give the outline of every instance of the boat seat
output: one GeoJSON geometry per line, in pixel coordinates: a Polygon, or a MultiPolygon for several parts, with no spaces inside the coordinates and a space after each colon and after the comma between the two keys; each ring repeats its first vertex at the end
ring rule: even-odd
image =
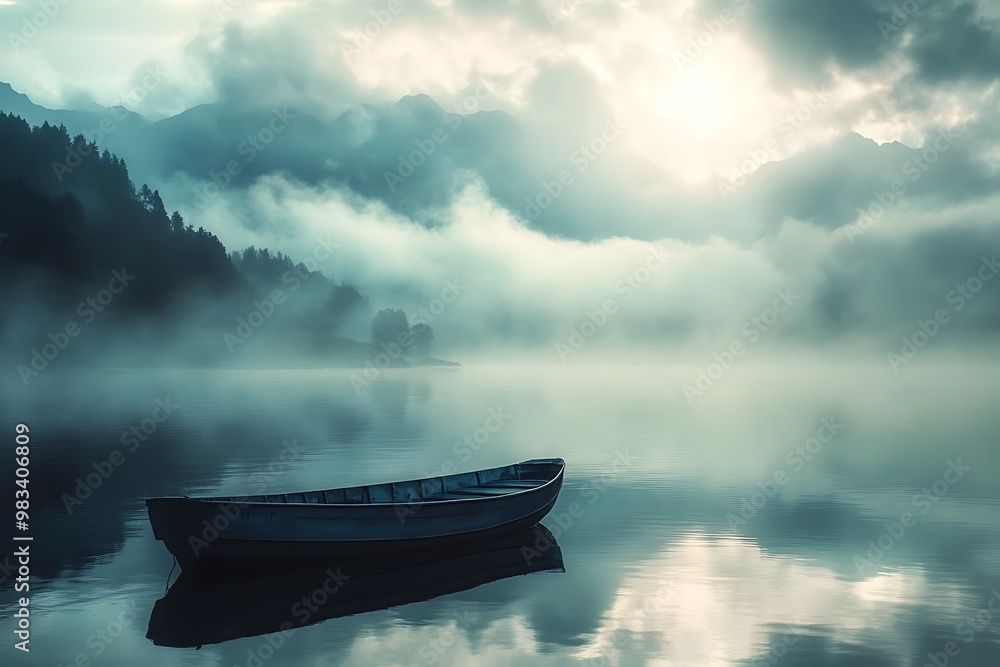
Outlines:
{"type": "Polygon", "coordinates": [[[500,481],[489,482],[481,484],[478,486],[489,488],[527,489],[530,488],[535,488],[546,483],[546,480],[498,480],[500,481]]]}
{"type": "Polygon", "coordinates": [[[450,493],[463,493],[472,496],[504,496],[521,491],[524,489],[517,489],[482,486],[468,486],[461,489],[452,489],[450,493]]]}
{"type": "Polygon", "coordinates": [[[441,492],[424,497],[423,500],[433,501],[437,500],[466,499],[470,497],[479,497],[502,496],[543,485],[545,481],[531,480],[508,480],[485,483],[472,486],[455,488],[445,492],[441,492]]]}
{"type": "Polygon", "coordinates": [[[513,491],[510,489],[488,488],[476,486],[454,489],[449,492],[469,496],[499,496],[508,495],[513,491]]]}

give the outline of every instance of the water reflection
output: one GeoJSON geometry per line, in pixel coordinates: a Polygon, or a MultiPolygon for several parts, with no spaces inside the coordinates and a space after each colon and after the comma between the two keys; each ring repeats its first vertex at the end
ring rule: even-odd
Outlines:
{"type": "Polygon", "coordinates": [[[530,529],[448,549],[372,558],[338,560],[319,567],[296,569],[293,563],[288,570],[247,578],[225,580],[200,578],[185,571],[162,599],[154,604],[147,635],[158,646],[193,647],[277,632],[290,636],[299,628],[328,620],[428,600],[518,575],[549,571],[565,572],[561,550],[551,532],[541,524],[530,529]]]}
{"type": "Polygon", "coordinates": [[[657,557],[638,564],[634,573],[621,582],[596,631],[575,656],[609,665],[636,664],[645,656],[658,656],[676,665],[706,664],[735,665],[754,660],[772,664],[811,654],[818,641],[834,647],[864,646],[876,638],[883,659],[912,654],[916,645],[911,626],[914,616],[932,604],[957,610],[974,601],[953,583],[935,582],[920,568],[881,572],[860,581],[845,581],[838,572],[817,560],[771,555],[750,540],[694,534],[682,538],[657,557]]]}
{"type": "MultiPolygon", "coordinates": [[[[1000,582],[1000,507],[996,483],[1000,460],[995,435],[1000,392],[994,368],[913,366],[906,375],[846,366],[809,368],[737,367],[693,407],[678,390],[691,373],[673,368],[473,368],[453,372],[385,373],[367,391],[354,391],[350,371],[196,371],[84,374],[72,383],[53,374],[45,392],[3,396],[8,413],[31,424],[39,444],[32,457],[33,641],[29,665],[69,665],[81,658],[99,666],[248,665],[266,637],[241,637],[247,631],[271,632],[278,610],[288,617],[293,600],[280,600],[281,586],[243,588],[213,620],[198,608],[225,604],[212,598],[186,604],[172,616],[202,618],[204,627],[171,619],[162,641],[205,645],[200,652],[160,648],[145,637],[152,608],[162,595],[171,556],[152,537],[142,498],[163,495],[234,495],[252,489],[265,472],[269,492],[363,484],[434,473],[447,463],[468,471],[551,454],[568,460],[565,487],[547,522],[569,561],[565,575],[516,577],[402,606],[298,628],[267,667],[311,665],[698,665],[924,665],[957,640],[962,654],[948,664],[1000,666],[1000,614],[987,618],[970,638],[966,619],[983,614],[1000,582]],[[121,435],[150,416],[159,398],[181,406],[70,514],[63,499],[121,444],[121,435]],[[912,499],[959,459],[972,469],[923,514],[912,499]],[[832,415],[846,426],[801,468],[789,456],[832,415]],[[490,409],[511,417],[477,449],[457,445],[481,426],[490,409]],[[98,638],[129,609],[137,613],[112,644],[98,638]],[[275,468],[286,441],[296,440],[303,454],[275,468]],[[907,510],[919,518],[903,535],[893,526],[907,510]],[[893,529],[890,549],[869,556],[871,548],[893,529]],[[634,462],[618,475],[610,474],[622,454],[634,462]],[[776,490],[768,485],[780,469],[789,479],[776,490]],[[232,628],[219,628],[222,618],[237,618],[232,628]],[[265,604],[277,594],[283,608],[265,604]]],[[[0,591],[0,632],[10,635],[16,594],[8,579],[0,591]]],[[[8,643],[0,643],[0,665],[22,658],[8,643]]],[[[13,488],[12,467],[0,468],[0,487],[13,488]]],[[[12,564],[0,553],[0,580],[12,564]]],[[[180,583],[166,597],[185,597],[180,583]]]]}

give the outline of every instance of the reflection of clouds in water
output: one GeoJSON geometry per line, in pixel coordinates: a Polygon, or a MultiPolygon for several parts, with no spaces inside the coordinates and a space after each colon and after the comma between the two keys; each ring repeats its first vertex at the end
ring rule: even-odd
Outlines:
{"type": "Polygon", "coordinates": [[[969,597],[951,585],[929,582],[921,569],[913,568],[884,572],[856,582],[842,581],[834,570],[811,560],[769,556],[751,542],[730,538],[715,540],[695,534],[646,564],[623,582],[595,635],[575,655],[596,665],[633,665],[642,655],[659,657],[672,665],[734,665],[766,655],[779,642],[793,650],[799,634],[822,634],[838,644],[868,645],[875,634],[886,655],[914,655],[919,649],[908,631],[915,605],[933,604],[954,611],[970,604],[969,597]]]}
{"type": "MultiPolygon", "coordinates": [[[[777,665],[857,664],[856,651],[876,653],[883,662],[943,649],[941,637],[985,604],[1000,561],[995,544],[1000,526],[995,497],[995,371],[990,365],[938,364],[928,359],[901,380],[882,368],[833,364],[741,366],[712,392],[712,404],[691,412],[678,388],[690,371],[684,367],[464,367],[454,372],[392,371],[359,398],[350,383],[351,370],[110,372],[78,374],[32,400],[21,391],[9,395],[23,420],[33,419],[52,436],[36,474],[54,508],[37,527],[61,548],[40,551],[34,564],[51,575],[70,568],[42,597],[50,602],[34,625],[46,664],[67,664],[92,633],[120,613],[116,606],[88,605],[126,582],[142,581],[140,606],[149,608],[162,592],[170,555],[150,537],[142,496],[247,490],[249,476],[278,459],[284,439],[296,439],[305,452],[271,482],[276,491],[367,483],[440,469],[458,439],[481,425],[487,409],[502,405],[513,420],[467,462],[467,469],[506,464],[560,447],[569,454],[567,485],[555,513],[563,513],[587,485],[605,473],[619,448],[640,460],[559,540],[568,557],[567,574],[497,582],[462,600],[452,597],[301,630],[272,664],[319,665],[632,665],[671,660],[675,664],[732,664],[760,658],[797,620],[812,636],[795,644],[777,665]],[[792,473],[784,455],[815,432],[819,415],[845,414],[846,431],[743,528],[745,541],[714,538],[742,497],[780,468],[792,473]],[[939,478],[947,460],[961,457],[977,466],[882,562],[901,566],[860,580],[852,560],[911,504],[911,494],[939,478]],[[120,433],[149,415],[157,397],[169,396],[183,407],[71,518],[57,498],[117,446],[120,433]],[[480,617],[457,630],[454,643],[431,664],[432,644],[467,603],[480,617]],[[703,532],[677,542],[675,536],[693,525],[703,532]],[[943,577],[961,582],[955,588],[929,582],[943,577]]],[[[181,664],[183,657],[130,637],[100,657],[100,665],[181,664]]],[[[225,656],[218,664],[243,664],[256,639],[203,649],[202,656],[225,656]]],[[[995,648],[964,648],[962,664],[999,664],[976,658],[995,648]]]]}
{"type": "Polygon", "coordinates": [[[456,613],[451,621],[429,625],[397,624],[390,628],[364,634],[356,639],[341,664],[395,664],[412,666],[435,665],[457,665],[498,666],[534,664],[552,664],[551,656],[546,656],[536,638],[536,631],[522,615],[507,616],[490,621],[484,626],[478,622],[474,607],[456,613]],[[475,632],[469,632],[472,625],[476,626],[475,632]]]}

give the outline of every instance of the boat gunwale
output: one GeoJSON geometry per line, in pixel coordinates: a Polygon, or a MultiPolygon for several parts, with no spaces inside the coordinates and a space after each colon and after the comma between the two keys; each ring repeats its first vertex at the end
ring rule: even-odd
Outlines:
{"type": "MultiPolygon", "coordinates": [[[[560,466],[558,472],[550,479],[538,486],[519,490],[499,495],[436,500],[428,500],[424,498],[403,502],[333,503],[244,501],[238,500],[239,496],[215,497],[171,496],[147,499],[147,503],[152,500],[167,500],[192,501],[214,505],[235,503],[241,507],[261,506],[266,507],[333,507],[337,508],[384,507],[411,507],[415,505],[440,505],[450,503],[465,503],[473,501],[483,501],[498,500],[541,491],[562,478],[565,470],[565,460],[561,459],[551,459],[523,461],[510,465],[517,466],[532,463],[542,463],[560,466]]],[[[345,489],[363,488],[385,484],[401,484],[441,478],[441,476],[394,482],[383,482],[379,483],[302,492],[292,492],[293,494],[320,493],[345,489]]],[[[512,466],[499,466],[497,467],[442,476],[447,477],[478,473],[512,466]]],[[[283,495],[278,493],[263,495],[283,495]]]]}

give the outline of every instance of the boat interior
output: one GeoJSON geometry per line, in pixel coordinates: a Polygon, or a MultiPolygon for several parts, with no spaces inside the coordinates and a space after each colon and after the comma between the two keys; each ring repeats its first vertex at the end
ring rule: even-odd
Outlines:
{"type": "Polygon", "coordinates": [[[414,503],[475,499],[507,495],[539,487],[554,479],[564,467],[562,459],[539,459],[491,469],[397,482],[296,493],[281,493],[247,496],[207,497],[199,500],[216,502],[261,503],[347,504],[414,503]]]}

